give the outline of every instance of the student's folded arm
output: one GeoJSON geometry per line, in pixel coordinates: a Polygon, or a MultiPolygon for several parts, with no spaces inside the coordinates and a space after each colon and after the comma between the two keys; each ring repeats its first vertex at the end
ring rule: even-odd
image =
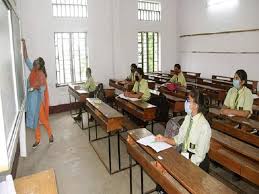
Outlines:
{"type": "MultiPolygon", "coordinates": [[[[200,135],[198,143],[196,146],[197,146],[195,150],[196,150],[196,153],[192,155],[191,160],[192,162],[198,166],[199,166],[201,162],[205,159],[207,152],[208,154],[209,149],[211,134],[211,130],[205,129],[204,129],[200,135]]],[[[207,126],[206,127],[207,129],[207,126]]]]}
{"type": "Polygon", "coordinates": [[[235,109],[231,110],[233,109],[228,109],[228,115],[235,115],[236,116],[248,118],[250,116],[251,112],[248,110],[233,110],[235,109]]]}

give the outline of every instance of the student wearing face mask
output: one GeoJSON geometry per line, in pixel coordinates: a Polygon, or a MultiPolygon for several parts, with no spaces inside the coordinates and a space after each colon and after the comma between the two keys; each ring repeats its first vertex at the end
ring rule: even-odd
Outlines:
{"type": "Polygon", "coordinates": [[[178,84],[181,86],[186,87],[186,80],[181,70],[181,66],[179,64],[175,64],[174,69],[174,76],[171,78],[169,82],[173,83],[178,84]]]}
{"type": "Polygon", "coordinates": [[[209,167],[209,162],[208,153],[210,145],[211,132],[211,128],[209,124],[204,115],[208,112],[208,101],[200,91],[194,88],[188,95],[188,99],[185,103],[185,110],[187,114],[182,125],[179,130],[179,134],[172,138],[168,138],[161,135],[156,135],[156,141],[160,141],[165,142],[169,144],[178,146],[178,148],[181,154],[188,159],[190,159],[193,163],[201,168],[208,173],[209,167]]]}
{"type": "Polygon", "coordinates": [[[131,82],[135,82],[135,74],[137,69],[137,65],[135,64],[131,64],[131,71],[130,75],[126,78],[126,80],[131,82]]]}
{"type": "Polygon", "coordinates": [[[241,70],[237,70],[234,76],[233,83],[233,87],[229,90],[225,99],[224,104],[221,110],[221,114],[224,115],[231,115],[249,118],[252,114],[253,97],[252,94],[251,90],[249,89],[245,86],[247,81],[247,74],[244,70],[240,69],[241,70]]]}
{"type": "Polygon", "coordinates": [[[135,76],[135,80],[136,80],[133,88],[131,92],[126,92],[123,94],[127,97],[136,98],[138,98],[144,101],[149,101],[149,100],[151,96],[150,91],[149,89],[147,80],[144,79],[144,73],[142,69],[143,68],[137,68],[136,71],[135,76]]]}
{"type": "MultiPolygon", "coordinates": [[[[91,68],[87,68],[86,71],[86,76],[87,80],[86,81],[81,87],[87,91],[89,92],[89,97],[91,97],[89,98],[94,97],[94,92],[96,89],[96,84],[92,76],[91,72],[91,68]]],[[[80,108],[79,113],[75,118],[74,116],[74,120],[80,121],[81,119],[82,121],[82,108],[80,108]]]]}

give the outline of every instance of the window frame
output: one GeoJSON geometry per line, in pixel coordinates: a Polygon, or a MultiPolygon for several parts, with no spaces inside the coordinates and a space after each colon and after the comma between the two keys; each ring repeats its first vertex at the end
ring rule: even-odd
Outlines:
{"type": "MultiPolygon", "coordinates": [[[[85,52],[86,66],[85,68],[89,67],[89,59],[87,43],[87,37],[88,33],[86,32],[54,32],[54,40],[55,56],[56,76],[56,87],[61,87],[66,86],[70,84],[76,83],[78,84],[86,82],[84,81],[86,80],[82,79],[82,71],[81,73],[82,68],[81,63],[80,46],[78,42],[78,50],[79,56],[78,54],[79,59],[80,75],[80,81],[76,81],[75,69],[75,65],[74,58],[75,60],[73,46],[73,40],[72,38],[73,34],[77,33],[79,35],[80,33],[84,33],[85,35],[85,52]],[[65,76],[64,53],[64,39],[62,36],[62,60],[59,59],[59,52],[57,53],[58,44],[57,46],[56,43],[56,34],[69,34],[69,48],[70,66],[70,70],[71,82],[66,82],[65,76]],[[64,83],[61,83],[60,75],[57,75],[61,73],[60,71],[62,65],[63,67],[63,69],[64,83]],[[58,64],[57,65],[57,61],[62,61],[63,59],[63,64],[58,64]]],[[[78,40],[80,39],[79,37],[78,40]]]]}
{"type": "Polygon", "coordinates": [[[159,1],[154,1],[142,0],[138,0],[138,19],[139,21],[156,22],[160,22],[161,20],[161,2],[159,1]],[[156,7],[157,6],[159,7],[156,7]]]}
{"type": "Polygon", "coordinates": [[[160,70],[160,34],[159,32],[141,31],[142,32],[138,32],[138,67],[141,67],[145,73],[148,73],[158,71],[160,70]],[[149,66],[149,60],[150,56],[149,55],[149,37],[148,39],[149,33],[153,33],[153,43],[152,47],[153,47],[153,57],[152,61],[153,63],[153,67],[150,71],[149,66]],[[141,43],[141,52],[139,52],[139,47],[141,43]],[[139,34],[141,34],[141,39],[139,42],[139,34]],[[139,60],[139,55],[141,55],[141,63],[139,60]],[[155,35],[157,36],[157,40],[155,42],[155,35]],[[157,47],[157,50],[155,54],[155,51],[155,47],[157,47]],[[146,42],[144,42],[144,36],[145,36],[146,42]],[[157,60],[155,60],[156,56],[154,55],[157,55],[157,60]],[[143,60],[146,58],[146,62],[143,60]],[[146,57],[143,55],[147,54],[146,55],[146,57]],[[146,64],[146,69],[145,66],[145,62],[146,64]],[[146,53],[144,53],[144,51],[146,51],[146,53]],[[157,44],[156,46],[154,45],[157,44]],[[156,68],[155,66],[156,63],[156,68]],[[144,48],[145,46],[145,49],[144,48]]]}
{"type": "Polygon", "coordinates": [[[53,17],[61,19],[68,19],[66,18],[75,19],[87,19],[88,17],[88,0],[83,0],[86,2],[84,3],[77,3],[71,1],[73,0],[51,0],[52,10],[52,17],[53,17]],[[60,9],[60,14],[58,14],[58,6],[60,9]],[[56,13],[55,15],[54,9],[56,9],[56,13]],[[62,2],[64,1],[70,1],[68,2],[62,2]],[[79,10],[81,7],[81,13],[79,10]],[[65,14],[62,12],[65,11],[65,14]],[[63,9],[64,7],[64,11],[63,9]],[[82,16],[79,16],[80,15],[82,16]]]}

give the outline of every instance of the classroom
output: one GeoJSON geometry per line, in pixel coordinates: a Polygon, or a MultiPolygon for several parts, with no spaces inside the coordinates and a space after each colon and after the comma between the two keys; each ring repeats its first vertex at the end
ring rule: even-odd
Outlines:
{"type": "Polygon", "coordinates": [[[259,0],[253,0],[6,0],[0,0],[0,194],[175,194],[181,193],[203,194],[229,194],[233,193],[255,194],[259,193],[259,42],[259,0]]]}

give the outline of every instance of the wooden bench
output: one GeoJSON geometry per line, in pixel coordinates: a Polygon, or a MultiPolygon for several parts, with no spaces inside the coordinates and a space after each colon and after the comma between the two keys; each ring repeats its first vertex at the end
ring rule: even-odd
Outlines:
{"type": "Polygon", "coordinates": [[[212,136],[210,149],[209,154],[210,158],[215,161],[244,178],[258,185],[259,185],[259,149],[234,138],[228,135],[216,130],[212,130],[212,136]]]}
{"type": "Polygon", "coordinates": [[[17,194],[58,194],[58,192],[56,182],[55,173],[53,169],[49,169],[49,170],[44,171],[31,175],[15,179],[14,182],[15,187],[16,191],[17,194]]]}

